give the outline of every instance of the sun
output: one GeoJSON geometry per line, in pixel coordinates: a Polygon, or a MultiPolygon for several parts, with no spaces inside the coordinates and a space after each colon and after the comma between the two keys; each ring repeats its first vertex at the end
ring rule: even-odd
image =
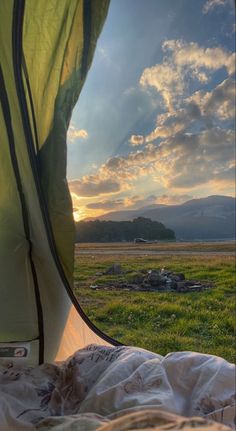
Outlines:
{"type": "Polygon", "coordinates": [[[81,215],[79,211],[77,210],[78,211],[74,211],[73,214],[74,221],[77,222],[81,220],[81,215]]]}

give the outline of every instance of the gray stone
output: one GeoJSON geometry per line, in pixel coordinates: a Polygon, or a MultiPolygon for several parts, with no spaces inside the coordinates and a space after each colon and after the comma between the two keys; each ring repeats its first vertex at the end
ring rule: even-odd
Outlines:
{"type": "Polygon", "coordinates": [[[173,280],[172,279],[171,285],[171,289],[176,290],[177,290],[177,282],[173,280]]]}
{"type": "Polygon", "coordinates": [[[184,281],[181,281],[177,282],[177,291],[185,291],[187,286],[186,287],[186,283],[184,281]]]}
{"type": "Polygon", "coordinates": [[[122,273],[121,265],[116,263],[114,264],[107,269],[104,273],[104,274],[109,275],[118,275],[122,273]]]}
{"type": "Polygon", "coordinates": [[[151,286],[156,286],[160,285],[161,281],[161,276],[155,271],[151,271],[148,276],[147,280],[150,285],[151,283],[151,286]]]}
{"type": "Polygon", "coordinates": [[[178,277],[179,281],[181,281],[185,280],[185,275],[182,273],[176,273],[175,276],[178,277]]]}
{"type": "Polygon", "coordinates": [[[141,284],[143,282],[144,278],[145,278],[143,274],[139,273],[138,273],[134,274],[134,275],[132,279],[132,283],[139,284],[141,284]]]}

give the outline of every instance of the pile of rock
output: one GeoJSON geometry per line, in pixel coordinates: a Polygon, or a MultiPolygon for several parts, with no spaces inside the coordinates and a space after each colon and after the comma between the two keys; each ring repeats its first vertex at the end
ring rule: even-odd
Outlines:
{"type": "MultiPolygon", "coordinates": [[[[213,287],[208,281],[204,282],[195,280],[186,280],[184,273],[177,273],[169,271],[164,268],[160,269],[142,270],[133,275],[129,281],[122,280],[114,281],[101,285],[91,285],[91,289],[103,289],[105,290],[122,289],[130,291],[166,291],[187,292],[200,291],[213,287]]],[[[116,264],[111,266],[108,270],[101,274],[110,275],[119,275],[125,272],[116,264]]],[[[97,273],[97,277],[101,273],[97,273]]]]}

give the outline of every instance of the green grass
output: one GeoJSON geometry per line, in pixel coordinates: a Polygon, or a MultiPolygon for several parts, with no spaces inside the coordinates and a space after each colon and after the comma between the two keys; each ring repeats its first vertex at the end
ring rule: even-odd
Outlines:
{"type": "Polygon", "coordinates": [[[176,256],[172,255],[166,256],[134,256],[126,255],[116,256],[112,255],[77,256],[75,271],[75,292],[83,308],[94,323],[101,329],[113,337],[129,345],[139,346],[164,355],[171,351],[190,350],[218,355],[232,362],[235,358],[235,269],[233,256],[176,256]],[[170,271],[183,272],[188,279],[210,280],[213,284],[214,288],[200,292],[186,293],[133,292],[118,290],[93,290],[88,287],[92,284],[102,284],[108,281],[123,279],[128,279],[136,272],[142,269],[159,269],[164,266],[170,271]],[[95,276],[96,272],[103,271],[115,262],[121,264],[123,269],[131,271],[127,274],[118,276],[95,276]]]}

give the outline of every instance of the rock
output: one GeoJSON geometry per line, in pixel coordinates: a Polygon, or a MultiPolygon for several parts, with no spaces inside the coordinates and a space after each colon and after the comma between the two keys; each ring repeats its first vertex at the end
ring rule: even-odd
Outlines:
{"type": "Polygon", "coordinates": [[[104,273],[104,274],[109,275],[118,275],[122,273],[121,265],[116,263],[117,264],[114,264],[107,269],[104,273]]]}
{"type": "Polygon", "coordinates": [[[145,281],[141,284],[142,291],[143,290],[150,290],[152,288],[151,284],[150,284],[145,281]]]}
{"type": "Polygon", "coordinates": [[[180,281],[178,282],[177,283],[177,290],[178,292],[185,291],[187,287],[184,281],[180,281]]]}
{"type": "Polygon", "coordinates": [[[161,281],[161,276],[155,271],[151,271],[148,276],[147,280],[150,285],[151,283],[151,286],[156,286],[160,285],[161,281]]]}
{"type": "Polygon", "coordinates": [[[173,280],[172,279],[171,285],[171,289],[176,290],[177,290],[177,282],[173,280]]]}
{"type": "Polygon", "coordinates": [[[134,275],[132,279],[132,283],[140,285],[140,283],[141,285],[144,279],[145,278],[143,274],[139,273],[138,273],[134,274],[134,275]]]}
{"type": "Polygon", "coordinates": [[[166,282],[165,287],[166,285],[166,290],[170,290],[174,288],[173,286],[177,283],[176,282],[170,279],[169,278],[166,282]]]}
{"type": "Polygon", "coordinates": [[[182,273],[178,273],[174,274],[174,275],[179,278],[178,279],[177,282],[178,280],[181,281],[185,280],[185,275],[182,273]]]}
{"type": "MultiPolygon", "coordinates": [[[[150,291],[154,292],[163,291],[176,291],[181,293],[199,291],[213,287],[212,284],[206,281],[190,280],[185,280],[185,277],[183,273],[174,273],[163,268],[161,269],[148,269],[150,270],[142,269],[135,272],[129,281],[126,280],[124,276],[117,279],[116,281],[108,282],[104,285],[91,284],[90,288],[95,290],[100,289],[110,290],[121,289],[129,291],[150,291]]],[[[93,278],[95,278],[104,274],[109,275],[118,275],[133,272],[133,270],[122,271],[121,264],[115,263],[104,272],[97,272],[93,278]]],[[[75,283],[75,288],[80,284],[75,283]]]]}
{"type": "Polygon", "coordinates": [[[188,287],[189,290],[194,291],[198,291],[203,289],[204,287],[205,289],[205,286],[198,284],[194,284],[196,285],[192,285],[188,287]]]}

